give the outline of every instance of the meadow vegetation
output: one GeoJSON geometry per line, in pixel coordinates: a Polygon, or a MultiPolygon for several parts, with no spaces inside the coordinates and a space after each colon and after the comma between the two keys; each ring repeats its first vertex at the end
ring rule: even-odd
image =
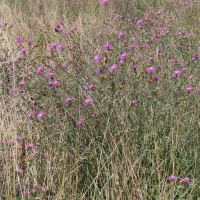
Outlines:
{"type": "Polygon", "coordinates": [[[200,88],[199,70],[200,64],[200,36],[199,32],[200,20],[199,16],[200,4],[198,0],[171,0],[167,1],[161,0],[63,0],[1,0],[0,5],[0,137],[0,199],[5,200],[38,199],[61,200],[87,200],[91,199],[108,200],[176,200],[200,200],[200,122],[199,118],[200,88]]]}

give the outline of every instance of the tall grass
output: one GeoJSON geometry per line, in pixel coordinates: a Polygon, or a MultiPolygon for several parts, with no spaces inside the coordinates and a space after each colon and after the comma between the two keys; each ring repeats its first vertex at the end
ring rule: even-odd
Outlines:
{"type": "Polygon", "coordinates": [[[171,1],[109,1],[103,6],[101,1],[60,1],[54,0],[16,1],[7,0],[1,1],[0,12],[1,33],[0,76],[1,112],[0,122],[1,126],[0,165],[0,199],[86,199],[160,199],[200,199],[199,175],[200,173],[199,124],[199,65],[200,51],[199,22],[198,15],[200,8],[198,1],[181,2],[171,1]]]}

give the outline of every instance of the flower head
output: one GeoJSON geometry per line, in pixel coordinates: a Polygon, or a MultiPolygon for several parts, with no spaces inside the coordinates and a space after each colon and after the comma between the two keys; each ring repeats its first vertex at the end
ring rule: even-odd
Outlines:
{"type": "Polygon", "coordinates": [[[87,106],[88,104],[92,104],[93,101],[92,98],[88,98],[90,99],[85,99],[84,104],[84,106],[87,106]]]}
{"type": "Polygon", "coordinates": [[[182,72],[179,70],[175,70],[174,72],[173,70],[172,76],[177,77],[175,76],[179,77],[180,76],[182,72]]]}
{"type": "Polygon", "coordinates": [[[70,98],[68,98],[65,102],[65,104],[68,104],[70,101],[71,103],[74,98],[72,97],[70,98]]]}
{"type": "Polygon", "coordinates": [[[21,170],[18,166],[16,169],[15,167],[15,172],[21,172],[21,170]]]}
{"type": "Polygon", "coordinates": [[[155,72],[155,68],[153,67],[149,67],[151,68],[147,68],[146,70],[148,73],[152,73],[155,72]]]}
{"type": "Polygon", "coordinates": [[[167,179],[170,180],[177,180],[177,177],[175,176],[171,176],[167,179]]]}
{"type": "Polygon", "coordinates": [[[115,19],[116,20],[124,16],[120,15],[117,15],[115,19]]]}
{"type": "Polygon", "coordinates": [[[130,102],[132,103],[130,104],[134,105],[138,103],[138,101],[136,100],[134,100],[130,102]]]}
{"type": "Polygon", "coordinates": [[[124,53],[120,55],[120,59],[124,60],[125,59],[127,58],[129,54],[128,53],[124,53]]]}
{"type": "Polygon", "coordinates": [[[184,91],[189,92],[193,90],[193,88],[189,87],[188,87],[184,89],[186,90],[184,91]]]}
{"type": "Polygon", "coordinates": [[[97,54],[96,56],[95,54],[93,61],[96,63],[100,62],[101,58],[99,54],[97,54]]]}
{"type": "Polygon", "coordinates": [[[81,125],[82,127],[83,121],[84,120],[79,120],[76,124],[77,125],[80,127],[81,125]]]}
{"type": "Polygon", "coordinates": [[[41,120],[45,114],[42,110],[37,116],[38,120],[41,120]]]}
{"type": "Polygon", "coordinates": [[[22,38],[20,37],[15,37],[15,38],[17,41],[17,43],[21,43],[22,42],[22,38]]]}
{"type": "Polygon", "coordinates": [[[186,177],[182,179],[181,182],[185,182],[185,183],[189,184],[189,178],[186,177]]]}
{"type": "Polygon", "coordinates": [[[36,146],[32,143],[31,143],[26,146],[29,148],[34,148],[36,146]]]}
{"type": "Polygon", "coordinates": [[[107,4],[109,0],[104,0],[102,4],[102,6],[106,5],[107,4]]]}
{"type": "Polygon", "coordinates": [[[111,72],[116,71],[117,68],[118,70],[118,66],[116,64],[112,64],[114,65],[110,66],[109,71],[111,72]]]}

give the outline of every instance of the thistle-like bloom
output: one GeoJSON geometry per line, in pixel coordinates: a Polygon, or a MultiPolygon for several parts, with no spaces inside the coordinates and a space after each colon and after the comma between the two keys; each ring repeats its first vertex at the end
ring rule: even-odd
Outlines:
{"type": "Polygon", "coordinates": [[[47,76],[49,77],[56,76],[56,73],[49,73],[47,76]]]}
{"type": "Polygon", "coordinates": [[[129,49],[130,50],[134,49],[138,46],[134,45],[131,45],[129,49]]]}
{"type": "Polygon", "coordinates": [[[120,60],[119,63],[121,65],[125,64],[124,63],[124,60],[120,60]]]}
{"type": "Polygon", "coordinates": [[[74,98],[72,97],[70,98],[68,98],[65,102],[65,104],[68,104],[70,101],[71,103],[74,98]]]}
{"type": "Polygon", "coordinates": [[[193,78],[193,75],[190,75],[188,78],[189,80],[193,78]]]}
{"type": "Polygon", "coordinates": [[[150,57],[149,60],[153,61],[154,59],[154,57],[150,57]]]}
{"type": "Polygon", "coordinates": [[[25,191],[24,190],[23,195],[27,196],[31,193],[26,191],[25,191]]]}
{"type": "Polygon", "coordinates": [[[48,84],[48,86],[50,86],[55,82],[52,81],[51,80],[48,84]]]}
{"type": "Polygon", "coordinates": [[[17,141],[21,142],[21,137],[17,136],[16,139],[17,141]]]}
{"type": "Polygon", "coordinates": [[[58,46],[58,43],[54,43],[50,46],[50,50],[52,50],[57,47],[55,46],[58,46]]]}
{"type": "Polygon", "coordinates": [[[114,49],[111,43],[107,42],[109,43],[107,43],[102,47],[105,49],[114,49]]]}
{"type": "Polygon", "coordinates": [[[33,111],[32,113],[27,115],[26,118],[30,118],[34,116],[35,113],[33,111]]]}
{"type": "Polygon", "coordinates": [[[54,88],[58,86],[59,84],[60,86],[60,82],[59,81],[55,81],[52,85],[53,88],[54,86],[54,88]]]}
{"type": "Polygon", "coordinates": [[[93,101],[92,98],[88,98],[90,99],[85,99],[84,104],[84,106],[87,106],[88,104],[92,104],[93,101]]]}
{"type": "Polygon", "coordinates": [[[16,169],[15,167],[15,172],[21,172],[21,169],[17,167],[16,169]]]}
{"type": "Polygon", "coordinates": [[[128,53],[124,53],[120,55],[120,59],[124,60],[125,59],[127,58],[129,54],[128,53]]]}
{"type": "Polygon", "coordinates": [[[32,143],[31,143],[26,146],[29,148],[34,148],[36,146],[32,143]]]}
{"type": "Polygon", "coordinates": [[[43,64],[41,67],[39,67],[36,73],[38,74],[41,73],[44,66],[43,64]]]}
{"type": "Polygon", "coordinates": [[[42,110],[37,116],[38,120],[41,120],[45,114],[42,110]]]}
{"type": "Polygon", "coordinates": [[[81,125],[82,127],[83,121],[84,120],[79,120],[76,124],[77,125],[80,127],[81,125]]]}
{"type": "Polygon", "coordinates": [[[26,82],[22,80],[19,84],[20,86],[24,86],[26,83],[26,82]]]}
{"type": "Polygon", "coordinates": [[[15,38],[17,41],[17,43],[21,43],[22,42],[22,38],[20,37],[15,37],[15,38]]]}
{"type": "Polygon", "coordinates": [[[27,41],[29,44],[33,44],[33,40],[29,39],[27,41]]]}
{"type": "Polygon", "coordinates": [[[131,67],[135,72],[136,70],[137,69],[135,65],[131,66],[131,67]]]}
{"type": "Polygon", "coordinates": [[[188,87],[184,89],[186,90],[184,91],[189,92],[193,90],[193,88],[189,87],[188,87]]]}
{"type": "Polygon", "coordinates": [[[177,77],[175,76],[179,77],[180,76],[182,72],[179,70],[175,70],[174,72],[173,70],[172,76],[177,77]]]}
{"type": "Polygon", "coordinates": [[[138,103],[138,101],[136,100],[134,100],[130,102],[132,103],[130,104],[134,105],[138,103]]]}
{"type": "Polygon", "coordinates": [[[177,180],[177,177],[175,176],[171,176],[167,179],[170,180],[177,180]]]}
{"type": "Polygon", "coordinates": [[[189,184],[189,178],[186,177],[182,179],[181,182],[185,182],[185,183],[189,184]]]}
{"type": "Polygon", "coordinates": [[[118,70],[118,66],[116,64],[112,64],[114,65],[110,66],[109,71],[111,72],[116,71],[117,68],[118,70]]]}
{"type": "Polygon", "coordinates": [[[93,89],[94,88],[94,84],[93,83],[89,83],[91,84],[88,84],[87,88],[89,89],[93,89]]]}
{"type": "Polygon", "coordinates": [[[135,24],[139,25],[143,23],[143,19],[141,19],[135,24]]]}
{"type": "Polygon", "coordinates": [[[120,18],[124,16],[121,15],[117,15],[119,16],[116,16],[115,20],[119,19],[120,18]]]}
{"type": "Polygon", "coordinates": [[[155,72],[155,68],[153,67],[149,67],[151,68],[147,68],[146,70],[148,73],[152,73],[155,72]]]}
{"type": "Polygon", "coordinates": [[[96,72],[96,74],[100,74],[102,71],[101,67],[100,69],[99,67],[96,72]]]}
{"type": "Polygon", "coordinates": [[[152,79],[153,81],[157,81],[158,79],[158,75],[155,75],[152,79]]]}
{"type": "Polygon", "coordinates": [[[98,54],[96,55],[95,55],[93,60],[95,63],[99,63],[101,59],[100,55],[98,54]]]}
{"type": "Polygon", "coordinates": [[[64,48],[64,43],[63,43],[58,46],[58,50],[59,52],[62,51],[63,46],[64,48]]]}
{"type": "Polygon", "coordinates": [[[102,4],[102,6],[106,5],[107,4],[109,0],[104,0],[102,4]]]}
{"type": "Polygon", "coordinates": [[[35,152],[34,151],[33,156],[37,156],[41,154],[39,152],[35,152]]]}

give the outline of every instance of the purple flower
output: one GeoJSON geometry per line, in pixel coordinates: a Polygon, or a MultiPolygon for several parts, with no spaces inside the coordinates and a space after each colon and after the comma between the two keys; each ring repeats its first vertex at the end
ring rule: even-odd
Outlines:
{"type": "Polygon", "coordinates": [[[102,6],[106,5],[107,4],[109,0],[104,0],[102,4],[102,6]]]}
{"type": "Polygon", "coordinates": [[[108,42],[109,43],[107,43],[102,47],[105,49],[113,49],[113,48],[112,44],[108,42]]]}
{"type": "Polygon", "coordinates": [[[55,81],[52,85],[53,88],[54,86],[54,88],[58,86],[59,84],[60,86],[60,82],[59,81],[55,81]]]}
{"type": "Polygon", "coordinates": [[[62,51],[63,46],[64,48],[64,43],[63,43],[58,46],[58,50],[59,52],[62,51]]]}
{"type": "Polygon", "coordinates": [[[37,116],[38,120],[41,120],[45,114],[42,110],[37,116]]]}
{"type": "Polygon", "coordinates": [[[153,61],[154,59],[154,57],[150,57],[149,60],[153,61]]]}
{"type": "Polygon", "coordinates": [[[21,169],[17,167],[16,169],[15,167],[15,172],[21,172],[21,169]]]}
{"type": "Polygon", "coordinates": [[[93,83],[89,83],[91,84],[88,84],[87,88],[89,89],[93,89],[94,88],[94,84],[93,83]]]}
{"type": "Polygon", "coordinates": [[[182,72],[179,70],[175,70],[174,72],[173,70],[172,76],[177,77],[175,76],[179,77],[180,76],[182,72]]]}
{"type": "Polygon", "coordinates": [[[17,43],[21,43],[22,42],[22,38],[20,37],[15,37],[15,38],[17,41],[17,43]]]}
{"type": "Polygon", "coordinates": [[[100,62],[101,58],[99,54],[97,54],[96,56],[95,54],[93,61],[96,63],[100,62]]]}
{"type": "Polygon", "coordinates": [[[185,182],[185,183],[189,184],[189,178],[186,177],[182,179],[181,182],[185,182]]]}
{"type": "Polygon", "coordinates": [[[24,190],[23,195],[27,196],[31,193],[26,191],[25,191],[24,190]]]}
{"type": "Polygon", "coordinates": [[[68,104],[70,101],[71,103],[74,98],[72,97],[70,98],[68,98],[65,102],[65,104],[68,104]]]}
{"type": "Polygon", "coordinates": [[[79,120],[76,124],[77,125],[80,127],[81,125],[82,127],[83,121],[84,120],[79,120]]]}
{"type": "Polygon", "coordinates": [[[96,74],[100,74],[102,71],[101,67],[100,69],[99,67],[96,72],[96,74]]]}
{"type": "Polygon", "coordinates": [[[134,65],[132,66],[131,66],[134,71],[136,71],[136,66],[134,65]]]}
{"type": "Polygon", "coordinates": [[[143,23],[143,19],[141,19],[135,24],[139,25],[143,23]]]}
{"type": "Polygon", "coordinates": [[[26,118],[30,118],[34,116],[35,113],[33,111],[32,113],[27,115],[26,118]]]}
{"type": "Polygon", "coordinates": [[[183,49],[186,50],[188,49],[187,46],[184,46],[183,49]]]}
{"type": "Polygon", "coordinates": [[[21,137],[17,136],[16,139],[17,141],[21,142],[21,137]]]}
{"type": "Polygon", "coordinates": [[[120,18],[124,16],[121,15],[117,15],[119,16],[116,16],[115,20],[119,19],[120,18]]]}
{"type": "Polygon", "coordinates": [[[92,104],[93,101],[92,98],[88,98],[90,99],[85,99],[84,104],[84,106],[87,106],[88,104],[92,104]]]}
{"type": "Polygon", "coordinates": [[[127,58],[129,54],[128,53],[124,53],[120,55],[120,59],[124,60],[125,59],[127,58]]]}
{"type": "Polygon", "coordinates": [[[39,152],[35,152],[34,151],[33,156],[37,156],[41,154],[39,152]]]}
{"type": "Polygon", "coordinates": [[[134,49],[138,46],[134,45],[131,45],[129,49],[130,50],[134,49]]]}
{"type": "Polygon", "coordinates": [[[188,87],[184,89],[186,90],[184,91],[189,92],[193,90],[193,88],[189,87],[188,87]]]}
{"type": "Polygon", "coordinates": [[[22,80],[19,84],[20,86],[24,86],[26,83],[26,82],[22,80]]]}
{"type": "Polygon", "coordinates": [[[20,52],[20,54],[23,54],[27,52],[27,51],[24,47],[20,52]]]}
{"type": "Polygon", "coordinates": [[[54,43],[50,46],[50,50],[52,50],[57,47],[55,46],[58,46],[58,43],[54,43]]]}
{"type": "Polygon", "coordinates": [[[132,103],[130,104],[134,105],[138,103],[138,101],[136,100],[134,100],[130,102],[132,103]]]}
{"type": "Polygon", "coordinates": [[[47,76],[49,77],[56,76],[56,73],[49,73],[47,76]]]}
{"type": "Polygon", "coordinates": [[[36,146],[32,143],[31,143],[26,146],[29,148],[34,148],[36,146]]]}
{"type": "Polygon", "coordinates": [[[120,60],[119,63],[121,65],[125,64],[124,63],[124,60],[120,60]]]}
{"type": "Polygon", "coordinates": [[[155,81],[157,81],[158,77],[158,75],[155,75],[152,80],[155,81]]]}
{"type": "Polygon", "coordinates": [[[33,44],[33,40],[29,39],[27,40],[29,44],[33,44]]]}
{"type": "Polygon", "coordinates": [[[43,64],[41,67],[39,67],[36,73],[38,74],[41,73],[44,66],[43,64]]]}
{"type": "Polygon", "coordinates": [[[193,75],[190,75],[188,78],[189,80],[193,78],[193,75]]]}
{"type": "Polygon", "coordinates": [[[171,176],[167,179],[170,180],[177,180],[177,177],[175,176],[171,176]]]}
{"type": "Polygon", "coordinates": [[[152,73],[155,72],[155,68],[153,67],[149,67],[151,68],[147,68],[146,70],[148,73],[152,73]]]}
{"type": "Polygon", "coordinates": [[[42,190],[42,187],[38,185],[37,184],[37,189],[40,190],[42,190]]]}
{"type": "Polygon", "coordinates": [[[116,64],[112,64],[114,65],[110,66],[109,71],[111,72],[116,71],[117,68],[118,70],[118,66],[116,64]]]}

